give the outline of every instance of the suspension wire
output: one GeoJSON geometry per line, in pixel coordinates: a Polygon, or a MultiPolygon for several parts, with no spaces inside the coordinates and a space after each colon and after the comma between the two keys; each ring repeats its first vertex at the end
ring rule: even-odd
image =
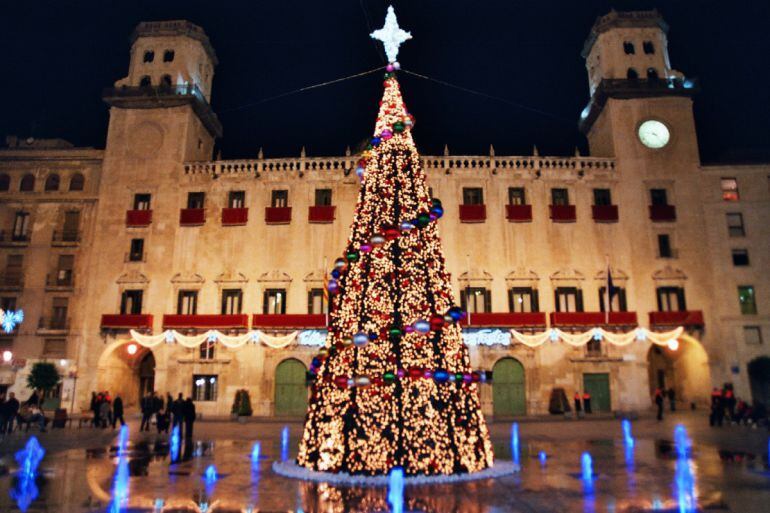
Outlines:
{"type": "Polygon", "coordinates": [[[400,72],[430,81],[471,94],[490,99],[534,113],[538,114],[569,125],[574,128],[575,122],[561,117],[552,113],[528,106],[524,104],[507,99],[485,93],[447,82],[443,80],[437,79],[401,68],[400,72]]]}
{"type": "Polygon", "coordinates": [[[302,92],[334,84],[348,80],[368,75],[384,69],[386,66],[381,66],[367,71],[336,79],[308,86],[285,92],[250,103],[244,104],[226,109],[219,110],[220,114],[232,112],[251,108],[264,103],[285,97],[302,92]]]}

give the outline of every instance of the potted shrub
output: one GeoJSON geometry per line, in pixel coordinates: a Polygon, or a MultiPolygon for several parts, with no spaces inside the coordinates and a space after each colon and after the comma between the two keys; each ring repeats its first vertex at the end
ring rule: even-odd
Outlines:
{"type": "Polygon", "coordinates": [[[244,423],[247,417],[251,416],[253,412],[251,405],[249,393],[246,389],[241,389],[236,392],[235,398],[231,412],[232,415],[237,417],[239,422],[244,423]]]}
{"type": "Polygon", "coordinates": [[[43,403],[51,392],[61,381],[61,377],[55,365],[49,362],[36,362],[33,365],[30,373],[27,378],[27,387],[33,390],[33,393],[38,390],[42,391],[39,399],[39,407],[43,410],[43,403]]]}

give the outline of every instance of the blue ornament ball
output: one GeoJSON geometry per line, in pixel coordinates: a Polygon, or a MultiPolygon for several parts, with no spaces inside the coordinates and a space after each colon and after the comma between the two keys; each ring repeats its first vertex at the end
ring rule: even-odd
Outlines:
{"type": "Polygon", "coordinates": [[[430,323],[424,319],[420,319],[414,323],[414,329],[418,332],[424,334],[429,332],[430,330],[430,323]]]}
{"type": "Polygon", "coordinates": [[[365,333],[361,332],[358,333],[353,336],[353,341],[356,346],[360,347],[364,346],[369,343],[369,338],[365,333]]]}

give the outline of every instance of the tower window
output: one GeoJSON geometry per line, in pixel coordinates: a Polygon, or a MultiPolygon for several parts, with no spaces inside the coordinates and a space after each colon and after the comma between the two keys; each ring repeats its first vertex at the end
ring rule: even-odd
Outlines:
{"type": "Polygon", "coordinates": [[[174,50],[165,50],[163,58],[163,62],[171,62],[174,60],[175,54],[174,50]]]}
{"type": "Polygon", "coordinates": [[[69,187],[69,191],[83,191],[85,178],[81,173],[76,173],[71,177],[69,187]]]}
{"type": "Polygon", "coordinates": [[[638,79],[639,77],[638,72],[633,68],[628,68],[627,73],[627,79],[634,80],[638,79]]]}
{"type": "Polygon", "coordinates": [[[6,174],[0,174],[0,191],[8,191],[10,186],[10,176],[6,174]]]}
{"type": "Polygon", "coordinates": [[[31,174],[25,174],[20,183],[20,192],[32,192],[34,189],[35,181],[35,177],[31,174]]]}
{"type": "Polygon", "coordinates": [[[150,50],[146,50],[143,57],[143,62],[146,63],[150,63],[154,61],[154,51],[150,50]]]}
{"type": "Polygon", "coordinates": [[[60,178],[58,174],[50,174],[46,179],[44,187],[44,191],[58,191],[60,184],[60,178]]]}
{"type": "Polygon", "coordinates": [[[633,43],[631,42],[626,41],[623,43],[623,47],[625,54],[630,55],[636,54],[635,53],[635,48],[633,43]]]}
{"type": "Polygon", "coordinates": [[[655,53],[655,49],[653,43],[650,41],[644,41],[643,44],[643,49],[644,53],[650,55],[655,53]]]}
{"type": "Polygon", "coordinates": [[[169,87],[172,85],[172,79],[170,75],[167,74],[162,76],[161,81],[161,85],[169,87]]]}
{"type": "Polygon", "coordinates": [[[147,87],[151,86],[151,77],[148,75],[146,75],[141,77],[140,82],[140,87],[147,87]]]}
{"type": "Polygon", "coordinates": [[[656,80],[659,78],[658,73],[656,69],[652,67],[647,69],[647,79],[650,80],[656,80]]]}

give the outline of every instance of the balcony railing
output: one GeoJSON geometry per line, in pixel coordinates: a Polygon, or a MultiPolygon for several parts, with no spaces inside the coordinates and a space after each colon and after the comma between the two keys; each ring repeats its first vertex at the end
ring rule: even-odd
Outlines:
{"type": "Polygon", "coordinates": [[[592,205],[592,216],[594,221],[602,223],[610,223],[617,222],[619,218],[618,213],[618,205],[592,205]]]}
{"type": "Polygon", "coordinates": [[[7,288],[22,288],[24,284],[23,274],[20,272],[7,272],[0,274],[0,287],[7,288]]]}
{"type": "Polygon", "coordinates": [[[649,312],[649,322],[651,326],[671,326],[702,327],[704,324],[704,319],[702,311],[697,310],[693,311],[663,311],[649,312]]]}
{"type": "Polygon", "coordinates": [[[81,235],[78,230],[65,230],[63,231],[54,231],[52,237],[52,245],[77,245],[80,241],[81,235]]]}
{"type": "Polygon", "coordinates": [[[331,223],[334,221],[336,208],[335,206],[310,206],[309,209],[308,218],[309,222],[314,223],[331,223]]]}
{"type": "Polygon", "coordinates": [[[247,224],[248,220],[248,208],[222,208],[222,217],[221,221],[223,226],[234,226],[247,224]]]}
{"type": "Polygon", "coordinates": [[[46,286],[49,288],[70,288],[74,287],[74,275],[72,271],[64,272],[59,272],[48,274],[46,278],[46,286]]]}
{"type": "Polygon", "coordinates": [[[482,204],[461,204],[459,207],[459,211],[460,221],[466,223],[480,223],[486,221],[486,205],[482,204]]]}
{"type": "Polygon", "coordinates": [[[40,317],[38,324],[38,329],[48,331],[67,331],[69,328],[69,319],[60,317],[40,317]]]}
{"type": "Polygon", "coordinates": [[[506,206],[506,217],[509,221],[514,222],[532,222],[532,205],[514,205],[510,204],[506,206]]]}
{"type": "Polygon", "coordinates": [[[549,205],[550,213],[550,219],[555,222],[576,222],[576,209],[575,205],[549,205]]]}
{"type": "Polygon", "coordinates": [[[284,328],[289,329],[314,328],[319,329],[326,327],[326,319],[324,314],[254,314],[252,318],[252,328],[259,328],[280,329],[284,328]]]}
{"type": "Polygon", "coordinates": [[[205,209],[201,208],[186,208],[184,209],[180,209],[180,216],[179,221],[181,226],[199,226],[205,224],[205,209]]]}
{"type": "Polygon", "coordinates": [[[113,329],[117,330],[122,329],[152,329],[153,321],[153,316],[148,314],[102,314],[100,325],[102,329],[113,329]]]}
{"type": "Polygon", "coordinates": [[[268,224],[289,224],[291,221],[291,215],[292,207],[265,207],[265,222],[268,224]]]}
{"type": "Polygon", "coordinates": [[[166,329],[212,329],[216,328],[221,329],[244,329],[248,328],[248,314],[226,314],[222,315],[206,314],[167,314],[163,316],[163,328],[166,329]]]}
{"type": "Polygon", "coordinates": [[[672,205],[650,205],[649,208],[650,220],[657,222],[671,222],[676,220],[676,207],[672,205]]]}
{"type": "Polygon", "coordinates": [[[489,327],[512,328],[525,328],[529,327],[536,328],[544,328],[546,325],[546,316],[545,312],[502,312],[498,313],[471,313],[462,321],[462,325],[472,327],[489,327]]]}
{"type": "Polygon", "coordinates": [[[126,225],[130,227],[141,227],[150,225],[152,221],[152,210],[128,210],[126,214],[126,225]]]}
{"type": "Polygon", "coordinates": [[[637,326],[637,317],[636,312],[610,312],[606,315],[605,312],[552,312],[549,314],[551,327],[583,327],[609,325],[612,326],[637,326]]]}
{"type": "Polygon", "coordinates": [[[8,231],[4,230],[0,231],[0,243],[6,245],[11,245],[15,246],[20,245],[25,245],[29,244],[31,237],[31,233],[29,229],[22,231],[8,231]]]}

